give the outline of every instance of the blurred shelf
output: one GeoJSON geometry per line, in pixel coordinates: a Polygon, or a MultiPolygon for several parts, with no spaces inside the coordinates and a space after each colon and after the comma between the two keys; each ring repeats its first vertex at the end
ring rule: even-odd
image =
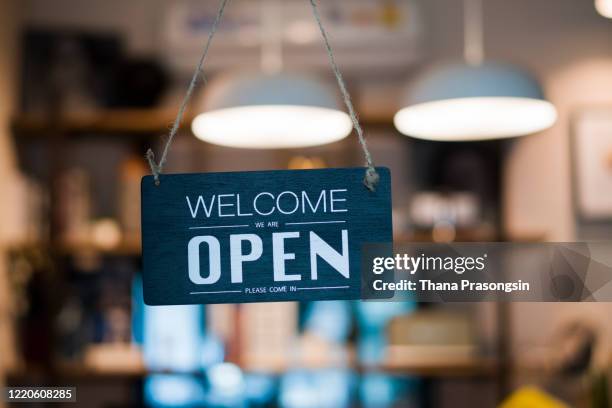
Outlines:
{"type": "Polygon", "coordinates": [[[454,361],[450,360],[444,361],[443,360],[433,361],[410,362],[406,361],[386,362],[378,366],[364,366],[363,371],[378,371],[390,374],[434,378],[454,378],[477,377],[483,378],[490,377],[495,377],[499,372],[499,366],[496,360],[480,358],[471,358],[454,361]]]}
{"type": "MultiPolygon", "coordinates": [[[[26,113],[15,116],[12,121],[12,130],[17,137],[34,138],[42,139],[51,137],[56,134],[80,135],[87,134],[101,134],[117,136],[142,136],[163,134],[167,133],[176,116],[176,109],[154,108],[152,109],[118,109],[102,110],[93,112],[69,113],[55,118],[48,115],[26,113]]],[[[378,115],[370,118],[366,116],[361,119],[364,125],[373,126],[392,126],[392,117],[378,115]]],[[[183,129],[190,129],[185,124],[190,123],[193,117],[192,113],[186,111],[183,121],[183,129]]]]}
{"type": "Polygon", "coordinates": [[[87,243],[77,244],[63,244],[55,246],[54,249],[59,253],[63,255],[74,255],[94,253],[105,255],[128,256],[141,256],[141,246],[140,241],[125,241],[115,246],[109,247],[102,247],[87,243]]]}
{"type": "MultiPolygon", "coordinates": [[[[55,118],[48,116],[36,114],[21,114],[12,119],[12,128],[17,137],[38,137],[42,138],[49,137],[54,133],[82,134],[87,133],[96,134],[101,133],[114,135],[143,134],[153,134],[166,132],[174,119],[176,112],[166,109],[115,109],[90,112],[66,114],[55,118]]],[[[183,122],[190,122],[190,116],[186,115],[183,122]]]]}
{"type": "MultiPolygon", "coordinates": [[[[476,229],[472,230],[461,230],[457,231],[451,242],[437,242],[438,243],[474,242],[492,242],[496,240],[496,236],[491,230],[479,230],[476,229]]],[[[425,243],[432,243],[436,242],[433,233],[432,231],[414,231],[414,232],[400,236],[394,237],[394,243],[399,244],[424,242],[425,243]]]]}
{"type": "MultiPolygon", "coordinates": [[[[311,367],[299,365],[286,367],[282,369],[266,370],[253,367],[243,367],[243,371],[262,373],[274,376],[282,375],[292,369],[314,371],[328,369],[352,369],[361,374],[368,373],[383,373],[395,376],[406,376],[437,379],[456,379],[461,378],[470,379],[495,378],[499,372],[499,366],[494,360],[474,359],[470,361],[448,362],[390,363],[369,365],[329,366],[315,366],[311,367]]],[[[109,369],[100,370],[76,363],[60,364],[49,371],[18,369],[7,374],[8,384],[36,381],[42,381],[49,378],[60,381],[79,380],[77,381],[136,380],[150,375],[163,374],[183,374],[199,376],[203,375],[204,371],[182,372],[159,370],[148,370],[141,367],[136,367],[128,369],[113,370],[109,369]]]]}
{"type": "Polygon", "coordinates": [[[88,382],[96,383],[107,382],[114,382],[139,381],[148,374],[142,370],[136,370],[124,371],[126,370],[106,371],[93,370],[80,366],[69,367],[53,369],[48,371],[40,370],[18,370],[6,373],[6,383],[12,385],[19,385],[34,384],[41,385],[53,381],[54,385],[64,383],[79,382],[77,383],[88,382]]]}
{"type": "Polygon", "coordinates": [[[141,245],[140,240],[135,241],[126,241],[114,246],[105,248],[90,243],[68,244],[41,242],[20,243],[7,248],[8,253],[20,253],[36,251],[43,252],[48,252],[60,255],[74,256],[94,254],[98,255],[119,256],[141,256],[141,245]]]}
{"type": "Polygon", "coordinates": [[[431,232],[421,231],[394,237],[394,243],[400,245],[404,244],[423,243],[447,243],[449,244],[467,242],[477,243],[480,242],[502,242],[525,243],[536,243],[545,241],[545,234],[523,235],[502,236],[502,237],[497,236],[493,233],[482,231],[458,231],[452,242],[437,242],[435,241],[431,232]]]}
{"type": "MultiPolygon", "coordinates": [[[[10,246],[6,248],[9,253],[13,253],[37,250],[51,252],[62,255],[75,256],[83,254],[96,254],[112,256],[141,256],[142,252],[140,239],[135,239],[124,241],[115,246],[105,248],[89,243],[68,244],[64,243],[52,243],[38,242],[22,243],[10,246]]],[[[435,243],[430,233],[418,233],[407,236],[398,237],[394,238],[394,244],[399,245],[422,243],[435,243]]],[[[487,235],[483,235],[461,234],[456,237],[454,241],[448,244],[467,242],[495,242],[495,237],[487,235]]],[[[538,235],[536,236],[523,236],[503,237],[501,242],[530,243],[543,242],[543,236],[538,235]]]]}

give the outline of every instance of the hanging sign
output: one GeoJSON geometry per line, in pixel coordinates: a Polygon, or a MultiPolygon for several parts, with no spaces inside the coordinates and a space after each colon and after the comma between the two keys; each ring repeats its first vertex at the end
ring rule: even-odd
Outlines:
{"type": "Polygon", "coordinates": [[[364,168],[299,170],[167,175],[160,175],[160,185],[155,184],[153,175],[142,178],[142,233],[145,304],[156,305],[359,299],[361,290],[361,249],[365,243],[387,243],[392,242],[390,174],[388,168],[377,168],[380,178],[375,191],[371,191],[363,185],[364,168]]]}

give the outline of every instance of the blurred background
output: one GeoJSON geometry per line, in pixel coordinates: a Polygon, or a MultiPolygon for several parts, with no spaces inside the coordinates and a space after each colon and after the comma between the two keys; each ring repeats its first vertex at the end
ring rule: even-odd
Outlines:
{"type": "MultiPolygon", "coordinates": [[[[90,407],[487,407],[610,406],[608,374],[612,365],[612,305],[605,303],[499,303],[443,304],[334,302],[156,307],[143,306],[140,265],[140,178],[150,172],[143,156],[149,146],[158,152],[182,98],[216,14],[218,2],[210,0],[3,0],[0,5],[0,381],[11,386],[76,385],[79,405],[90,407]]],[[[321,14],[377,164],[392,169],[394,236],[395,242],[508,241],[520,242],[606,240],[612,237],[612,19],[612,2],[585,0],[465,0],[329,0],[321,4],[321,14]],[[407,109],[432,101],[447,101],[457,96],[520,97],[541,103],[522,111],[485,99],[489,111],[468,107],[427,112],[407,109]],[[511,112],[500,128],[488,119],[511,112]]],[[[201,81],[169,157],[166,173],[362,166],[363,160],[356,137],[344,130],[309,148],[307,123],[290,123],[303,145],[257,146],[255,122],[242,140],[237,126],[233,147],[226,146],[214,114],[201,128],[190,125],[200,113],[213,113],[247,94],[256,100],[278,91],[279,82],[264,83],[261,78],[283,75],[282,90],[297,89],[298,100],[313,90],[336,99],[338,90],[308,1],[231,0],[205,64],[206,87],[201,81]]],[[[221,122],[220,129],[245,122],[221,122]]]]}

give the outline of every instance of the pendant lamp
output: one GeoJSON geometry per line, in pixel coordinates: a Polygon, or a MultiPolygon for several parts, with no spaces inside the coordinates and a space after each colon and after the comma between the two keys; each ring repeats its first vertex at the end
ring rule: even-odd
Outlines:
{"type": "Polygon", "coordinates": [[[435,66],[424,73],[407,89],[403,101],[403,108],[398,111],[394,118],[394,124],[401,133],[417,138],[438,141],[460,141],[498,139],[526,135],[543,130],[553,125],[557,117],[555,106],[544,99],[542,88],[536,79],[528,73],[515,66],[484,61],[483,42],[482,0],[465,0],[465,62],[435,66]]]}
{"type": "Polygon", "coordinates": [[[264,40],[262,44],[262,72],[250,73],[237,73],[216,78],[210,84],[203,95],[199,105],[200,112],[192,122],[192,130],[195,136],[204,141],[223,146],[258,149],[281,148],[297,148],[321,145],[338,141],[348,136],[352,130],[352,123],[349,116],[338,108],[338,98],[329,85],[309,76],[283,72],[282,49],[280,3],[275,0],[262,1],[262,24],[264,40]]]}

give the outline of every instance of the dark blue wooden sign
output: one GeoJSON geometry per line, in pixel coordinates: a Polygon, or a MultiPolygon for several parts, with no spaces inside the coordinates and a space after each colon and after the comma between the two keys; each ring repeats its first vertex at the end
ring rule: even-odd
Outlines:
{"type": "Polygon", "coordinates": [[[388,243],[392,241],[390,172],[387,168],[379,168],[380,180],[374,193],[363,185],[364,168],[344,169],[297,170],[165,175],[160,175],[160,184],[156,187],[152,175],[142,178],[142,235],[145,303],[151,305],[260,302],[269,301],[359,299],[361,287],[361,247],[367,243],[388,243]]]}

